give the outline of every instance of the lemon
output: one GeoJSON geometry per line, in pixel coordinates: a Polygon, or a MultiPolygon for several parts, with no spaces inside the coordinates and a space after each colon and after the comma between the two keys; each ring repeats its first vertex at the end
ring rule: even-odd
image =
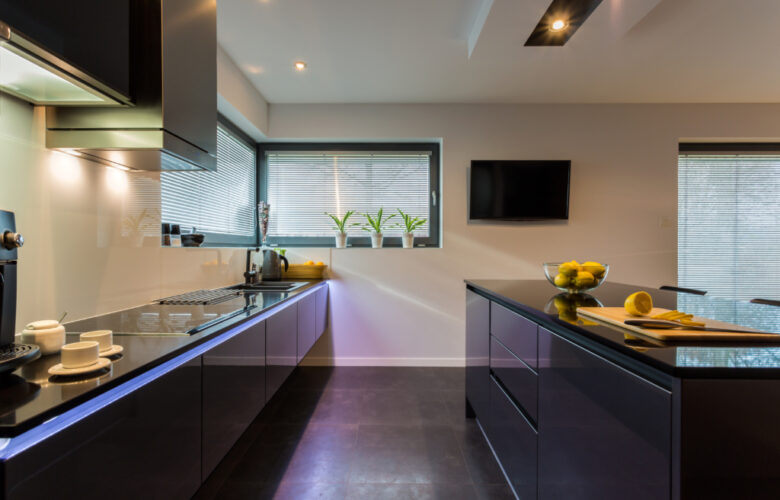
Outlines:
{"type": "Polygon", "coordinates": [[[652,298],[646,291],[639,291],[628,296],[624,303],[624,307],[629,314],[635,316],[643,316],[649,314],[652,310],[653,307],[652,298]]]}
{"type": "Polygon", "coordinates": [[[596,278],[601,278],[604,274],[606,270],[605,266],[597,262],[589,261],[582,264],[583,270],[589,272],[596,278]]]}
{"type": "Polygon", "coordinates": [[[318,266],[322,266],[325,264],[321,261],[319,261],[315,264],[318,266]]]}
{"type": "Polygon", "coordinates": [[[563,275],[568,277],[572,277],[576,276],[579,267],[570,262],[564,262],[558,267],[558,271],[559,275],[563,275]]]}
{"type": "Polygon", "coordinates": [[[304,265],[314,265],[314,262],[310,260],[309,260],[305,262],[304,265]]]}
{"type": "Polygon", "coordinates": [[[593,275],[589,272],[585,271],[579,271],[573,281],[574,286],[578,288],[585,288],[591,286],[595,283],[595,279],[593,275]]]}
{"type": "Polygon", "coordinates": [[[554,280],[554,284],[559,287],[566,287],[569,285],[570,281],[569,277],[563,274],[560,274],[560,273],[555,276],[554,280]]]}

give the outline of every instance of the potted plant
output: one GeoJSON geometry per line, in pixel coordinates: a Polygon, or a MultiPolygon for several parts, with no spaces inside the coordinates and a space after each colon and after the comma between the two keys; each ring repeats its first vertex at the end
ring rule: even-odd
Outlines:
{"type": "Polygon", "coordinates": [[[412,216],[403,212],[401,209],[397,209],[403,221],[405,231],[404,232],[402,238],[402,245],[404,249],[413,248],[414,238],[414,231],[425,223],[427,219],[412,216]]]}
{"type": "Polygon", "coordinates": [[[336,215],[325,212],[325,214],[329,216],[335,224],[335,228],[337,231],[335,238],[336,248],[346,248],[347,238],[346,230],[345,230],[348,219],[354,214],[354,210],[348,210],[342,218],[340,218],[336,215]]]}
{"type": "Polygon", "coordinates": [[[367,213],[364,213],[367,223],[363,225],[363,229],[371,233],[372,248],[382,248],[383,237],[382,230],[390,220],[396,215],[394,214],[383,218],[383,209],[380,208],[375,217],[367,213]]]}

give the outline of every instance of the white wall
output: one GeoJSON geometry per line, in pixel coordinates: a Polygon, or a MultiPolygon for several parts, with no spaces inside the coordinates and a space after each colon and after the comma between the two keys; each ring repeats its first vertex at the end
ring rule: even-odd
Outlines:
{"type": "Polygon", "coordinates": [[[263,140],[268,130],[268,104],[262,94],[258,91],[221,46],[218,46],[217,59],[218,111],[225,116],[255,140],[263,140]]]}
{"type": "MultiPolygon", "coordinates": [[[[780,105],[299,105],[271,104],[269,122],[271,139],[380,139],[440,138],[442,142],[442,249],[349,249],[343,250],[307,249],[293,252],[294,257],[329,261],[332,275],[331,334],[318,343],[306,363],[400,365],[462,365],[464,357],[464,278],[543,278],[541,262],[565,259],[596,260],[612,265],[609,281],[633,283],[651,288],[676,282],[676,159],[679,138],[780,138],[780,105]],[[567,223],[492,226],[467,224],[467,169],[471,159],[571,159],[572,177],[570,218],[567,223]]],[[[550,297],[557,292],[551,285],[550,297]]]]}
{"type": "Polygon", "coordinates": [[[44,108],[37,108],[4,94],[0,96],[0,208],[16,212],[18,230],[25,236],[25,246],[20,249],[17,322],[18,331],[28,322],[40,319],[57,319],[65,311],[72,320],[141,304],[157,298],[199,288],[214,287],[240,281],[243,270],[243,251],[231,249],[203,249],[159,248],[159,174],[130,174],[45,149],[44,144],[44,108]],[[132,229],[141,214],[150,235],[144,239],[142,232],[132,229]]]}

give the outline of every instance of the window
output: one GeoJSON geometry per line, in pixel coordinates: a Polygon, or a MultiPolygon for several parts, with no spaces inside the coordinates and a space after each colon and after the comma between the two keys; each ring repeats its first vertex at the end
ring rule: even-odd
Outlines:
{"type": "Polygon", "coordinates": [[[206,234],[205,244],[209,246],[220,245],[256,245],[256,152],[253,146],[221,124],[217,128],[217,172],[197,171],[161,172],[162,221],[181,225],[184,230],[193,227],[206,234]]]}
{"type": "MultiPolygon", "coordinates": [[[[439,181],[439,144],[262,144],[261,195],[270,205],[268,242],[282,246],[333,246],[335,230],[332,221],[323,213],[327,212],[342,216],[348,210],[356,211],[348,223],[364,223],[363,213],[375,214],[381,207],[385,214],[397,214],[390,222],[395,226],[384,230],[385,246],[401,246],[400,238],[403,232],[397,209],[416,217],[426,218],[427,222],[415,231],[415,245],[439,246],[439,205],[438,201],[439,181]]],[[[369,234],[358,227],[352,226],[347,229],[351,246],[370,246],[369,234]]]]}
{"type": "Polygon", "coordinates": [[[680,154],[678,166],[678,281],[680,286],[706,290],[708,294],[735,299],[780,298],[780,175],[780,153],[768,154],[748,154],[680,154]]]}

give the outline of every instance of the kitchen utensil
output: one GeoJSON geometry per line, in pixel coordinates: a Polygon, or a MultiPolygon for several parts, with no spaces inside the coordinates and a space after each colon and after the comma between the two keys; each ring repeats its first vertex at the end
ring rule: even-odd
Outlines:
{"type": "Polygon", "coordinates": [[[97,341],[99,344],[99,357],[109,357],[120,353],[124,350],[122,346],[113,344],[113,332],[110,330],[97,330],[86,332],[80,334],[80,341],[97,341]]]}
{"type": "Polygon", "coordinates": [[[656,319],[628,319],[624,320],[624,324],[646,328],[655,329],[680,329],[702,331],[713,331],[735,333],[746,333],[753,334],[757,332],[755,331],[740,329],[732,329],[716,328],[684,325],[673,321],[656,319]]]}
{"type": "Polygon", "coordinates": [[[106,369],[111,367],[111,360],[103,357],[100,357],[93,363],[89,365],[76,368],[66,368],[60,363],[49,368],[48,372],[50,375],[65,376],[73,376],[87,374],[106,369]]]}
{"type": "Polygon", "coordinates": [[[262,278],[263,281],[280,281],[282,276],[281,262],[284,261],[284,269],[286,272],[289,268],[289,262],[286,257],[282,256],[276,251],[272,249],[263,249],[263,255],[262,278]]]}
{"type": "MultiPolygon", "coordinates": [[[[733,324],[705,318],[695,317],[691,320],[705,323],[705,327],[713,330],[703,330],[677,328],[673,329],[653,329],[627,324],[625,320],[640,319],[627,313],[623,307],[581,307],[577,309],[577,315],[593,319],[609,326],[613,326],[666,342],[689,342],[693,341],[702,342],[780,342],[780,335],[756,331],[752,333],[738,333],[725,331],[738,329],[743,330],[748,329],[733,324]]],[[[660,314],[670,310],[659,308],[653,308],[650,315],[660,314]]]]}
{"type": "Polygon", "coordinates": [[[65,343],[65,338],[66,330],[60,323],[55,320],[43,320],[28,324],[22,332],[20,337],[23,343],[34,344],[39,347],[41,355],[45,356],[58,353],[65,343]]]}

